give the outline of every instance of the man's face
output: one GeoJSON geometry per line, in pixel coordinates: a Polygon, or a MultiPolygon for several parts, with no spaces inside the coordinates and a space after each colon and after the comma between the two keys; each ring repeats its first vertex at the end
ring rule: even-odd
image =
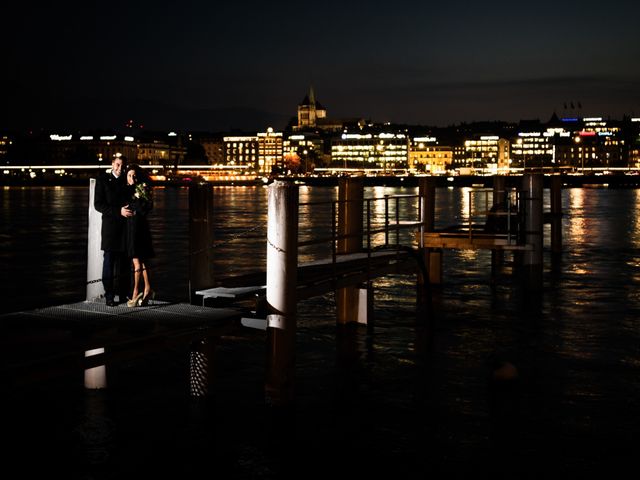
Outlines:
{"type": "Polygon", "coordinates": [[[115,177],[119,177],[121,173],[122,169],[123,163],[122,159],[118,158],[115,158],[112,162],[112,170],[113,174],[115,177]]]}

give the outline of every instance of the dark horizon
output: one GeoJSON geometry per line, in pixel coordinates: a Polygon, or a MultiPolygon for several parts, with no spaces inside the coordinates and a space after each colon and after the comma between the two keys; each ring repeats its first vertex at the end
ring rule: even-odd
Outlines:
{"type": "Polygon", "coordinates": [[[531,119],[546,120],[554,111],[562,116],[565,104],[579,103],[582,115],[620,118],[624,115],[640,116],[640,63],[640,33],[634,24],[640,13],[640,3],[614,1],[605,5],[591,0],[561,3],[542,0],[533,5],[498,0],[487,4],[458,5],[397,2],[390,6],[329,0],[321,6],[286,2],[276,5],[250,1],[239,4],[204,4],[186,1],[177,6],[172,2],[112,2],[107,5],[58,4],[39,7],[15,3],[5,6],[5,25],[0,34],[5,49],[0,89],[5,97],[0,119],[0,128],[38,128],[43,125],[116,125],[129,120],[154,128],[203,130],[253,127],[254,118],[219,118],[206,112],[260,111],[262,122],[286,124],[312,85],[331,118],[359,117],[379,123],[445,126],[465,122],[531,119]],[[138,108],[144,104],[162,105],[176,116],[162,116],[162,110],[138,108]],[[182,118],[182,112],[200,112],[201,119],[182,118]]]}
{"type": "MultiPolygon", "coordinates": [[[[9,114],[15,105],[9,100],[6,108],[0,115],[0,132],[5,133],[32,132],[59,133],[68,132],[111,131],[123,133],[132,132],[241,132],[264,131],[271,126],[277,131],[284,131],[292,123],[297,123],[296,110],[291,115],[252,108],[223,108],[197,109],[183,108],[163,102],[92,99],[87,98],[67,102],[41,102],[15,114],[9,114]]],[[[548,123],[555,113],[558,117],[589,117],[582,110],[579,102],[567,102],[566,108],[560,111],[554,110],[545,116],[536,118],[522,117],[510,120],[500,118],[469,120],[463,120],[445,125],[440,122],[433,124],[416,124],[404,121],[392,122],[394,125],[437,130],[467,125],[502,124],[548,123]]],[[[606,120],[621,121],[630,118],[634,118],[632,114],[624,113],[618,116],[595,115],[606,120]]],[[[375,123],[372,119],[354,116],[349,118],[358,118],[375,123]]]]}

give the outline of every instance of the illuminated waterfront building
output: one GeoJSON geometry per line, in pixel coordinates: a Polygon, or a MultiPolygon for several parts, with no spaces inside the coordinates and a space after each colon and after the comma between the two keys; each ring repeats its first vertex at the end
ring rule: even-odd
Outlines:
{"type": "Polygon", "coordinates": [[[342,136],[331,139],[331,167],[336,168],[366,172],[376,172],[385,174],[397,172],[407,172],[409,160],[409,145],[408,138],[405,134],[399,133],[343,133],[342,136]]]}
{"type": "Polygon", "coordinates": [[[510,152],[510,141],[495,135],[477,135],[470,139],[465,139],[462,146],[454,150],[454,158],[453,163],[454,167],[463,173],[495,173],[509,168],[510,152]]]}
{"type": "Polygon", "coordinates": [[[570,122],[573,127],[569,133],[562,133],[555,139],[555,159],[558,166],[564,169],[568,168],[581,172],[588,170],[606,170],[610,168],[628,168],[631,162],[621,126],[616,122],[605,120],[600,117],[587,117],[570,122]]]}
{"type": "Polygon", "coordinates": [[[285,169],[294,173],[304,173],[313,171],[315,167],[324,165],[329,163],[330,157],[324,153],[324,143],[323,139],[319,134],[310,132],[302,134],[292,134],[283,139],[283,160],[285,169]]]}
{"type": "Polygon", "coordinates": [[[275,132],[273,128],[269,127],[266,132],[261,132],[257,134],[258,142],[258,172],[264,175],[268,175],[282,167],[283,151],[283,136],[282,132],[275,132]]]}
{"type": "Polygon", "coordinates": [[[524,132],[519,132],[517,137],[511,144],[511,148],[512,166],[525,169],[549,167],[555,164],[555,148],[554,143],[555,133],[547,131],[526,131],[524,132]]]}
{"type": "Polygon", "coordinates": [[[630,128],[628,133],[629,141],[629,166],[633,168],[640,168],[640,117],[630,118],[630,128]]]}
{"type": "Polygon", "coordinates": [[[438,145],[435,137],[426,136],[428,137],[415,137],[411,139],[409,154],[409,169],[412,171],[428,173],[435,175],[444,174],[450,169],[453,161],[453,148],[450,146],[438,145]]]}
{"type": "Polygon", "coordinates": [[[237,135],[237,136],[223,136],[224,148],[224,165],[232,167],[245,167],[250,170],[255,172],[259,171],[258,164],[258,136],[237,135]]]}
{"type": "Polygon", "coordinates": [[[42,157],[43,163],[59,165],[75,165],[86,164],[93,165],[97,164],[106,167],[110,167],[112,159],[117,156],[123,156],[129,161],[138,161],[138,145],[133,137],[113,134],[101,135],[84,135],[50,134],[48,143],[44,145],[46,153],[42,157]]]}
{"type": "Polygon", "coordinates": [[[12,143],[9,137],[5,135],[0,135],[0,159],[4,158],[7,154],[9,147],[12,143]]]}
{"type": "Polygon", "coordinates": [[[137,162],[144,165],[156,165],[169,166],[181,163],[181,159],[183,156],[176,155],[176,152],[171,152],[172,150],[169,144],[158,139],[149,139],[145,141],[140,141],[137,145],[137,162]]]}

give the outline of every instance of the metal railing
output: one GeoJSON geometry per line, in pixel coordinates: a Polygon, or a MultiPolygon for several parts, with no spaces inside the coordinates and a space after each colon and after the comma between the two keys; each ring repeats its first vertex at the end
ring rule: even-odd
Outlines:
{"type": "Polygon", "coordinates": [[[342,254],[339,247],[341,243],[354,238],[361,239],[360,253],[367,253],[367,257],[371,257],[372,251],[384,249],[394,249],[398,252],[404,248],[415,244],[415,235],[407,235],[406,239],[401,236],[402,231],[410,230],[414,232],[424,224],[421,220],[421,203],[419,195],[385,195],[381,197],[366,198],[361,201],[354,200],[335,200],[328,202],[310,202],[300,203],[300,207],[308,207],[318,211],[330,205],[330,234],[298,242],[299,248],[321,245],[326,244],[325,254],[331,252],[332,263],[336,263],[338,256],[342,254]],[[360,202],[362,206],[362,223],[361,230],[355,233],[347,234],[339,234],[339,211],[341,204],[360,202]]]}
{"type": "Polygon", "coordinates": [[[501,238],[505,238],[509,245],[517,243],[519,236],[521,212],[520,192],[516,188],[505,190],[496,190],[489,188],[469,188],[468,193],[468,206],[467,221],[464,225],[470,241],[479,234],[485,235],[489,234],[501,238]]]}

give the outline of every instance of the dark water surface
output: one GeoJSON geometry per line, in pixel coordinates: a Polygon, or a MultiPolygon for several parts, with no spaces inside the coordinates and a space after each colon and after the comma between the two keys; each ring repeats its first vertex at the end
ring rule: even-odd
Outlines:
{"type": "MultiPolygon", "coordinates": [[[[265,349],[264,332],[251,330],[223,340],[217,351],[215,396],[206,404],[188,397],[188,355],[178,349],[110,368],[108,390],[86,392],[77,378],[49,381],[25,391],[9,392],[3,400],[4,464],[20,469],[19,479],[48,474],[68,478],[183,478],[196,474],[214,478],[324,478],[341,475],[405,478],[548,478],[618,477],[625,467],[634,467],[640,423],[640,289],[640,224],[636,214],[639,189],[578,189],[563,189],[563,254],[554,267],[545,242],[544,290],[536,297],[508,279],[490,282],[490,252],[447,251],[444,258],[444,286],[434,294],[433,337],[425,342],[424,330],[415,326],[415,275],[394,275],[375,281],[375,328],[360,327],[352,338],[336,330],[332,294],[299,303],[296,369],[296,406],[286,412],[265,406],[263,388],[265,349]],[[493,370],[506,360],[519,372],[516,381],[492,381],[493,370]]],[[[72,187],[8,188],[0,190],[0,279],[1,313],[85,299],[88,189],[72,187]]],[[[215,187],[216,235],[214,258],[216,276],[264,269],[267,189],[259,187],[215,187]]],[[[152,225],[157,255],[150,272],[160,299],[187,301],[187,189],[158,187],[152,225]]],[[[440,226],[464,221],[469,200],[467,189],[437,189],[436,219],[440,226]]],[[[301,206],[301,239],[330,229],[329,216],[318,207],[301,206]]],[[[300,187],[301,203],[334,199],[338,191],[327,187],[300,187]]],[[[368,188],[365,196],[416,192],[415,188],[368,188]]],[[[302,252],[305,259],[314,258],[315,252],[302,252]]]]}

